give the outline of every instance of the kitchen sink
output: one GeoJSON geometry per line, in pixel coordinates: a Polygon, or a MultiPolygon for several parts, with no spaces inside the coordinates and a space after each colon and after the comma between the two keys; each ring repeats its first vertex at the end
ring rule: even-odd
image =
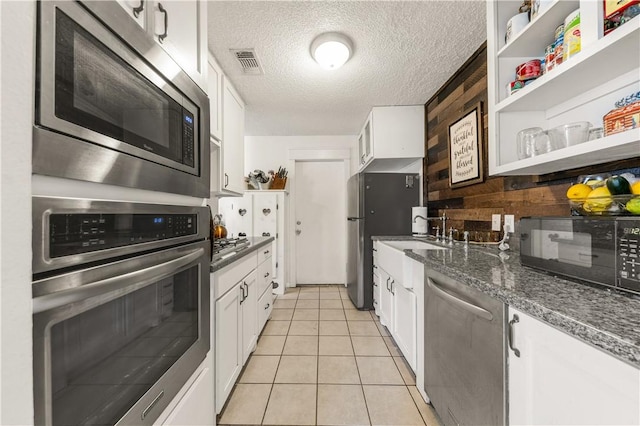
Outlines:
{"type": "Polygon", "coordinates": [[[421,241],[381,241],[385,244],[391,247],[395,248],[399,250],[416,249],[424,249],[431,250],[433,249],[438,250],[447,249],[447,247],[438,246],[438,245],[431,244],[421,241]]]}
{"type": "Polygon", "coordinates": [[[411,240],[405,241],[379,241],[378,248],[377,264],[381,268],[390,276],[401,283],[404,287],[409,289],[413,287],[414,280],[411,278],[412,264],[413,260],[404,254],[404,250],[412,249],[413,250],[423,249],[430,250],[442,250],[447,248],[421,241],[411,240]]]}

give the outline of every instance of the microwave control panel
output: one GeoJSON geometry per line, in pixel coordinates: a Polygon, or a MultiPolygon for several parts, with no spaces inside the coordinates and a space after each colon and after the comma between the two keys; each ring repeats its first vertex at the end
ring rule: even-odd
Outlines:
{"type": "Polygon", "coordinates": [[[618,218],[617,223],[617,245],[616,249],[617,265],[617,286],[640,293],[640,219],[628,218],[618,218]]]}
{"type": "Polygon", "coordinates": [[[194,167],[194,154],[195,146],[194,131],[194,116],[190,113],[183,109],[183,164],[188,165],[186,166],[194,167]]]}
{"type": "Polygon", "coordinates": [[[48,224],[49,257],[54,258],[85,253],[155,241],[182,237],[197,234],[197,214],[100,214],[80,213],[78,214],[50,214],[48,224]]]}

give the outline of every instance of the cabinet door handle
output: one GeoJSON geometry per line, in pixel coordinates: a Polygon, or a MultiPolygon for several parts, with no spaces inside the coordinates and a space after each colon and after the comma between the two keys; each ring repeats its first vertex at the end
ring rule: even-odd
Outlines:
{"type": "Polygon", "coordinates": [[[267,273],[265,273],[264,278],[266,278],[270,275],[267,271],[267,273]]]}
{"type": "Polygon", "coordinates": [[[270,303],[267,303],[267,304],[264,309],[266,310],[270,307],[270,303]]]}
{"type": "Polygon", "coordinates": [[[157,36],[160,43],[163,43],[168,34],[168,14],[167,10],[163,7],[161,3],[158,3],[158,8],[160,12],[164,14],[164,33],[157,36]]]}
{"type": "Polygon", "coordinates": [[[133,8],[133,11],[134,17],[138,18],[140,13],[144,10],[144,0],[140,0],[140,4],[137,7],[133,8]]]}
{"type": "Polygon", "coordinates": [[[224,188],[226,188],[229,184],[229,177],[227,173],[224,173],[224,188]]]}
{"type": "Polygon", "coordinates": [[[395,280],[392,280],[390,286],[390,292],[394,295],[395,295],[394,288],[394,286],[395,280]]]}
{"type": "Polygon", "coordinates": [[[246,294],[245,299],[248,298],[249,293],[248,288],[248,286],[245,281],[244,286],[246,290],[246,294]]]}
{"type": "Polygon", "coordinates": [[[240,304],[242,304],[244,302],[245,298],[244,292],[244,288],[241,284],[240,289],[241,293],[241,297],[240,304]]]}
{"type": "Polygon", "coordinates": [[[269,252],[271,251],[267,250],[262,253],[265,255],[269,254],[269,252]]]}
{"type": "Polygon", "coordinates": [[[386,287],[388,291],[391,291],[389,286],[389,282],[391,278],[389,277],[388,276],[386,283],[386,287]]]}
{"type": "Polygon", "coordinates": [[[375,265],[373,265],[373,268],[375,269],[379,268],[375,265]]]}
{"type": "Polygon", "coordinates": [[[516,357],[520,357],[520,353],[519,349],[518,349],[513,346],[514,334],[514,325],[519,322],[519,318],[518,315],[514,314],[512,319],[509,323],[508,338],[508,342],[509,348],[513,351],[516,356],[516,357]]]}
{"type": "Polygon", "coordinates": [[[269,237],[270,235],[270,233],[268,232],[263,232],[262,235],[264,237],[269,237]]]}

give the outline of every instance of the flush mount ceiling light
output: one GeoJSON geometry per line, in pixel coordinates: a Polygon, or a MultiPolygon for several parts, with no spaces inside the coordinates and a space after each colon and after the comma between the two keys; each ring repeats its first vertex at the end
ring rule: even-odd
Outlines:
{"type": "Polygon", "coordinates": [[[329,32],[320,35],[314,39],[311,45],[311,55],[318,64],[325,69],[332,70],[339,68],[350,59],[353,48],[351,40],[343,34],[335,32],[329,32]]]}

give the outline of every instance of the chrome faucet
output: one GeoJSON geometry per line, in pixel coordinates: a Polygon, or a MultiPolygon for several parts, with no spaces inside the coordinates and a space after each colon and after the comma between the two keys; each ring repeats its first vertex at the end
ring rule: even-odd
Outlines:
{"type": "Polygon", "coordinates": [[[446,242],[446,234],[445,236],[446,228],[446,216],[444,212],[442,216],[432,217],[424,217],[420,215],[416,215],[413,219],[413,223],[416,223],[417,218],[420,218],[426,221],[431,220],[441,220],[442,222],[442,226],[440,227],[433,227],[430,229],[436,229],[436,240],[440,242],[440,234],[439,230],[442,229],[442,240],[446,242]]]}
{"type": "Polygon", "coordinates": [[[448,237],[449,241],[449,245],[454,245],[453,232],[458,232],[458,230],[453,228],[454,227],[450,227],[449,230],[449,235],[448,237]]]}

